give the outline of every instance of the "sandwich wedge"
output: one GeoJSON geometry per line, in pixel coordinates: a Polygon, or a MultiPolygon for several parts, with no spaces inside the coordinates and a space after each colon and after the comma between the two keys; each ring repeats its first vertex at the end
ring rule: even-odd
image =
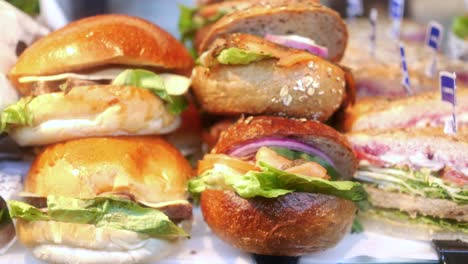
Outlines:
{"type": "Polygon", "coordinates": [[[355,202],[365,199],[367,195],[360,184],[345,180],[351,179],[356,167],[356,159],[350,145],[343,136],[328,126],[315,121],[299,120],[268,116],[244,117],[224,131],[211,153],[206,155],[198,164],[198,177],[189,181],[189,191],[194,198],[200,201],[203,217],[214,233],[229,244],[243,251],[265,255],[299,256],[327,249],[338,243],[350,229],[357,209],[355,202]]]}
{"type": "Polygon", "coordinates": [[[441,128],[414,128],[410,129],[379,131],[373,130],[354,132],[347,135],[359,159],[359,166],[355,178],[363,183],[365,188],[369,195],[370,208],[360,214],[365,229],[374,230],[408,238],[425,240],[440,239],[468,241],[468,137],[460,130],[456,136],[446,136],[441,128]]]}
{"type": "Polygon", "coordinates": [[[161,258],[178,248],[179,242],[188,236],[192,220],[192,208],[186,197],[186,184],[192,173],[190,165],[178,151],[159,137],[111,137],[109,138],[89,138],[70,141],[49,146],[37,156],[24,182],[24,190],[21,194],[25,201],[9,201],[10,215],[17,219],[16,230],[19,240],[30,249],[35,257],[43,261],[54,263],[136,263],[145,262],[153,258],[161,258]]]}
{"type": "Polygon", "coordinates": [[[195,94],[203,109],[207,112],[214,114],[234,115],[247,114],[261,115],[272,114],[293,117],[314,119],[322,121],[326,120],[341,106],[352,99],[352,86],[347,86],[349,76],[345,70],[334,64],[308,52],[282,46],[253,35],[236,33],[217,39],[209,50],[203,53],[199,59],[199,65],[194,68],[192,75],[192,85],[195,94]]]}
{"type": "Polygon", "coordinates": [[[9,77],[13,84],[24,97],[17,103],[7,108],[0,116],[0,132],[6,131],[21,145],[43,145],[75,138],[94,136],[162,134],[175,130],[180,124],[179,115],[186,105],[184,94],[190,85],[190,79],[183,75],[189,73],[193,64],[192,58],[184,46],[168,33],[151,23],[139,18],[122,15],[103,15],[87,18],[74,22],[41,39],[25,50],[9,73],[9,77]]]}
{"type": "MultiPolygon", "coordinates": [[[[434,91],[408,97],[398,98],[369,97],[358,100],[356,104],[346,110],[343,125],[345,131],[353,131],[375,129],[385,129],[415,127],[443,127],[446,121],[452,118],[453,110],[450,104],[441,100],[439,91],[434,91]]],[[[456,94],[457,98],[456,110],[458,126],[462,127],[468,124],[468,89],[458,89],[456,94]]]]}

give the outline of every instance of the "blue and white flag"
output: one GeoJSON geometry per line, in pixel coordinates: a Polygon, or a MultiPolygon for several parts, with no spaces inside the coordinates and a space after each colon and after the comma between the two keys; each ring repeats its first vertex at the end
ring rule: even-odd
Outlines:
{"type": "Polygon", "coordinates": [[[347,17],[351,19],[353,19],[357,16],[363,15],[363,5],[362,0],[347,0],[347,17]]]}
{"type": "Polygon", "coordinates": [[[456,113],[455,109],[456,105],[456,74],[444,71],[439,73],[440,83],[441,100],[452,104],[453,109],[452,118],[451,120],[447,120],[444,131],[448,134],[454,134],[457,132],[457,128],[456,113]]]}
{"type": "Polygon", "coordinates": [[[432,57],[429,61],[426,67],[426,74],[428,77],[432,77],[436,75],[437,67],[437,52],[439,51],[443,37],[443,26],[437,22],[435,21],[430,21],[427,28],[425,43],[433,52],[432,57]]]}
{"type": "Polygon", "coordinates": [[[376,33],[377,32],[376,28],[377,26],[378,12],[376,8],[372,8],[370,12],[369,18],[370,20],[371,30],[369,38],[370,40],[370,51],[371,55],[375,57],[376,41],[377,38],[376,33]]]}
{"type": "Polygon", "coordinates": [[[402,43],[399,43],[399,49],[401,60],[401,66],[403,78],[402,80],[402,84],[405,88],[407,92],[407,94],[411,95],[412,93],[410,82],[409,73],[406,60],[405,51],[404,47],[402,43]]]}
{"type": "Polygon", "coordinates": [[[390,0],[389,13],[389,15],[392,21],[392,36],[396,39],[398,39],[400,35],[400,31],[401,25],[403,19],[404,13],[405,0],[390,0]]]}
{"type": "Polygon", "coordinates": [[[426,45],[435,51],[437,51],[440,49],[440,45],[443,37],[443,26],[439,23],[435,21],[430,21],[428,25],[426,35],[426,39],[425,41],[426,45]]]}

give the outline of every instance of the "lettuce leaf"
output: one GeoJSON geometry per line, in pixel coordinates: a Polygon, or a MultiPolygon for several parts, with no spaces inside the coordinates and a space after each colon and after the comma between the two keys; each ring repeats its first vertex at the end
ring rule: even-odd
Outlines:
{"type": "Polygon", "coordinates": [[[460,16],[455,18],[453,23],[452,26],[452,31],[460,38],[464,39],[468,38],[468,15],[464,15],[466,16],[460,16]]]}
{"type": "Polygon", "coordinates": [[[10,127],[19,126],[31,126],[33,121],[33,116],[31,111],[28,106],[29,103],[32,99],[29,97],[24,97],[17,102],[5,108],[0,114],[0,133],[7,132],[12,128],[10,127]]]}
{"type": "Polygon", "coordinates": [[[367,214],[385,218],[390,220],[394,220],[404,222],[411,224],[421,224],[433,226],[454,232],[461,232],[468,233],[468,222],[459,222],[455,220],[438,218],[435,217],[418,215],[414,217],[404,212],[400,211],[396,209],[376,208],[374,207],[364,212],[367,214]]]}
{"type": "Polygon", "coordinates": [[[47,196],[47,213],[43,212],[36,208],[28,204],[17,201],[9,201],[10,212],[11,218],[18,218],[30,221],[54,221],[95,225],[97,227],[103,227],[127,230],[148,235],[148,236],[158,238],[172,238],[182,236],[188,236],[185,231],[172,222],[164,213],[159,210],[143,207],[132,201],[107,196],[90,199],[81,199],[59,196],[47,196]]]}
{"type": "Polygon", "coordinates": [[[170,95],[167,91],[163,78],[156,74],[150,71],[139,69],[127,69],[118,75],[112,82],[113,85],[128,85],[141,88],[146,89],[162,99],[167,104],[167,108],[169,112],[175,114],[179,114],[184,111],[188,107],[188,103],[184,95],[178,96],[170,95]]]}
{"type": "Polygon", "coordinates": [[[299,151],[292,150],[285,148],[275,147],[271,147],[269,148],[273,150],[278,154],[291,160],[304,159],[302,160],[310,161],[318,163],[322,166],[327,169],[327,173],[331,178],[332,180],[336,180],[341,178],[341,176],[337,170],[330,164],[324,160],[316,156],[313,156],[303,152],[299,151]]]}
{"type": "Polygon", "coordinates": [[[250,198],[259,196],[269,198],[273,198],[293,192],[299,192],[318,193],[330,195],[353,201],[360,201],[366,199],[367,195],[364,189],[359,183],[348,181],[329,181],[324,179],[293,174],[282,171],[262,162],[259,164],[261,171],[250,171],[244,174],[238,172],[223,164],[216,164],[213,169],[206,171],[201,175],[189,181],[188,188],[193,198],[197,201],[202,191],[207,189],[230,190],[234,191],[243,198],[250,198]]]}
{"type": "Polygon", "coordinates": [[[218,54],[216,58],[219,63],[224,64],[238,65],[241,64],[247,64],[269,58],[273,57],[268,54],[250,51],[234,47],[232,47],[223,50],[218,54]]]}
{"type": "Polygon", "coordinates": [[[369,165],[361,165],[356,174],[355,178],[361,181],[378,185],[379,187],[388,191],[396,191],[424,197],[428,198],[449,199],[461,204],[468,203],[468,188],[450,184],[439,178],[437,172],[426,169],[415,170],[408,167],[398,167],[382,168],[369,165]]]}
{"type": "Polygon", "coordinates": [[[34,16],[39,15],[40,11],[40,7],[39,0],[7,0],[7,2],[8,2],[24,12],[31,16],[34,16]]]}

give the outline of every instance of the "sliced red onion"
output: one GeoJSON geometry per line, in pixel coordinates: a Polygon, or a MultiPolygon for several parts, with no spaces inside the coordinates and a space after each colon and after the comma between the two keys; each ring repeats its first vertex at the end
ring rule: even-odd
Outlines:
{"type": "Polygon", "coordinates": [[[328,58],[328,49],[315,43],[312,39],[296,35],[278,35],[266,34],[265,39],[272,42],[285,46],[297,49],[304,50],[323,58],[328,58]]]}
{"type": "Polygon", "coordinates": [[[277,147],[286,148],[292,150],[300,151],[311,155],[316,156],[325,161],[334,167],[335,166],[332,160],[324,153],[318,149],[312,146],[297,140],[285,138],[265,138],[256,140],[235,148],[231,150],[228,154],[235,157],[246,157],[256,153],[260,147],[277,147]]]}

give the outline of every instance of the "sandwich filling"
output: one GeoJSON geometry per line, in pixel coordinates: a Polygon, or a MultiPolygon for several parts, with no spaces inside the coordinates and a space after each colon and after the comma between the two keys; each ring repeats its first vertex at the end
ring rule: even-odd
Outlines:
{"type": "Polygon", "coordinates": [[[369,194],[370,208],[366,209],[366,214],[376,217],[380,217],[396,221],[400,220],[405,223],[424,224],[440,230],[468,233],[468,169],[465,164],[452,162],[436,155],[424,155],[416,153],[409,155],[395,153],[390,149],[377,149],[377,146],[354,148],[360,160],[359,166],[355,178],[363,183],[369,194]]]}
{"type": "MultiPolygon", "coordinates": [[[[310,151],[314,147],[299,148],[305,151],[299,151],[297,147],[288,148],[276,142],[260,140],[260,144],[254,141],[232,151],[228,154],[208,154],[199,162],[198,169],[199,176],[189,181],[189,191],[196,201],[202,192],[209,189],[233,191],[240,196],[246,199],[256,197],[274,198],[294,192],[322,193],[357,202],[366,199],[366,193],[361,184],[349,181],[339,181],[340,175],[334,166],[325,155],[318,150],[310,151]]],[[[301,146],[306,145],[301,142],[294,142],[301,146]]],[[[287,144],[294,140],[284,139],[287,144]]]]}
{"type": "Polygon", "coordinates": [[[7,107],[0,114],[0,133],[7,132],[12,128],[19,127],[32,126],[34,122],[34,110],[30,106],[32,101],[40,99],[40,97],[52,93],[62,93],[66,96],[71,90],[91,85],[104,85],[109,84],[115,86],[129,86],[142,89],[146,89],[163,101],[168,112],[172,115],[179,115],[187,106],[187,102],[184,96],[190,85],[190,79],[183,76],[172,74],[157,74],[150,71],[139,69],[129,69],[125,70],[117,68],[84,74],[70,73],[65,73],[49,76],[26,76],[19,79],[19,83],[31,83],[33,87],[31,95],[26,97],[21,98],[18,102],[7,107]]]}
{"type": "Polygon", "coordinates": [[[172,214],[174,218],[170,218],[171,211],[170,207],[162,208],[158,209],[145,206],[129,199],[125,199],[117,196],[99,196],[92,199],[83,199],[60,196],[49,195],[44,205],[36,203],[36,206],[24,202],[16,201],[9,201],[10,213],[11,217],[27,221],[50,221],[93,225],[96,227],[102,227],[115,229],[132,231],[152,238],[165,239],[175,239],[181,237],[188,237],[187,232],[176,224],[181,221],[191,219],[191,206],[177,215],[172,214]]]}

